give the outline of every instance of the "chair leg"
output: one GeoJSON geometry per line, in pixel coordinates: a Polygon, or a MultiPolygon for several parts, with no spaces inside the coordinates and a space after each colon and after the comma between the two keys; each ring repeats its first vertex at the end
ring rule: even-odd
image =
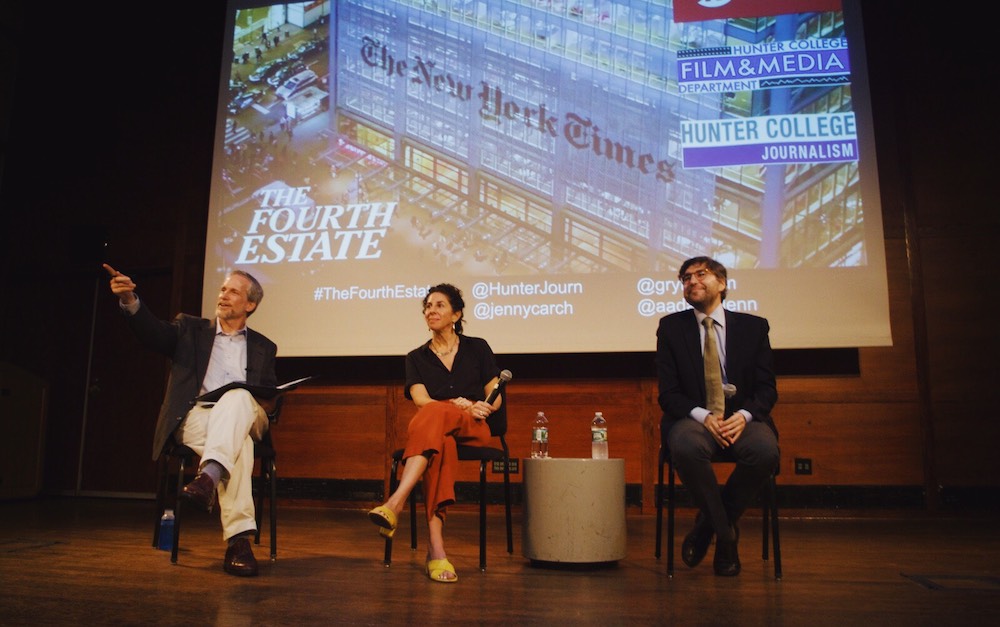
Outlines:
{"type": "Polygon", "coordinates": [[[260,473],[257,488],[254,497],[255,520],[256,530],[254,536],[254,543],[259,546],[262,525],[263,493],[267,486],[268,477],[267,472],[267,460],[261,457],[260,462],[260,473]]]}
{"type": "Polygon", "coordinates": [[[271,545],[270,558],[272,562],[276,561],[277,553],[277,487],[276,464],[274,457],[269,458],[269,491],[270,541],[271,545]]]}
{"type": "Polygon", "coordinates": [[[770,521],[773,538],[773,552],[774,558],[775,580],[782,580],[782,572],[778,516],[776,494],[776,480],[773,473],[769,481],[770,503],[770,521]]]}
{"type": "Polygon", "coordinates": [[[504,479],[505,501],[506,534],[507,544],[507,550],[508,554],[513,554],[512,524],[511,507],[511,490],[509,476],[509,456],[505,455],[504,460],[504,479]]]}
{"type": "MultiPolygon", "coordinates": [[[[394,459],[391,465],[389,485],[389,490],[390,494],[394,493],[398,483],[397,473],[398,469],[398,461],[394,459]]],[[[392,538],[386,536],[384,546],[384,558],[383,562],[385,567],[389,567],[391,563],[392,545],[392,538]]]]}
{"type": "Polygon", "coordinates": [[[270,551],[270,558],[272,562],[276,561],[277,551],[276,544],[277,536],[276,531],[277,519],[276,504],[277,500],[276,465],[273,457],[261,457],[260,462],[260,472],[257,491],[254,498],[256,531],[254,535],[254,543],[259,545],[262,525],[262,514],[265,500],[267,501],[269,516],[270,551]]]}
{"type": "Polygon", "coordinates": [[[159,537],[161,522],[161,518],[165,510],[166,495],[169,483],[169,476],[168,472],[169,468],[167,461],[168,456],[164,453],[160,457],[158,461],[156,505],[152,545],[155,549],[159,547],[159,537]]]}
{"type": "Polygon", "coordinates": [[[173,539],[171,553],[171,563],[176,564],[178,559],[179,543],[179,537],[182,518],[181,513],[183,499],[180,498],[184,485],[186,461],[182,455],[179,459],[179,465],[175,497],[174,510],[175,518],[173,530],[173,539]]]}
{"type": "Polygon", "coordinates": [[[769,558],[769,544],[770,510],[771,502],[769,494],[765,493],[761,495],[762,515],[762,560],[767,561],[769,558]]]}
{"type": "Polygon", "coordinates": [[[415,551],[417,547],[417,508],[416,487],[410,492],[409,502],[410,512],[411,544],[411,550],[415,551]]]}
{"type": "MultiPolygon", "coordinates": [[[[411,550],[416,550],[417,546],[417,521],[416,496],[417,486],[409,494],[410,524],[410,528],[411,550]]],[[[390,470],[389,493],[392,494],[397,490],[399,483],[398,473],[400,461],[393,459],[390,470]]],[[[391,561],[393,542],[392,538],[386,536],[385,541],[384,557],[383,564],[387,567],[391,566],[391,561]]]]}
{"type": "Polygon", "coordinates": [[[668,578],[672,578],[674,573],[674,551],[675,519],[675,472],[671,463],[668,470],[668,486],[667,507],[668,511],[667,554],[667,570],[668,578]]]}
{"type": "Polygon", "coordinates": [[[663,478],[663,463],[661,459],[658,471],[658,479],[654,494],[656,501],[656,524],[655,547],[655,558],[660,559],[661,555],[662,533],[663,501],[663,491],[664,485],[663,478]]]}
{"type": "Polygon", "coordinates": [[[487,462],[484,458],[480,465],[480,506],[479,510],[480,518],[479,522],[480,544],[480,571],[486,571],[486,470],[487,462]]]}

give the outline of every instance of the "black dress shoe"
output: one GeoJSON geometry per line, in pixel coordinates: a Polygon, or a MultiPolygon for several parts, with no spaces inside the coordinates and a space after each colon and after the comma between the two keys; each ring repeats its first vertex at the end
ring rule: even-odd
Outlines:
{"type": "Polygon", "coordinates": [[[710,524],[699,514],[696,520],[694,529],[686,535],[682,544],[681,556],[683,561],[687,566],[692,568],[696,566],[702,561],[705,556],[713,538],[714,532],[710,524]]]}
{"type": "Polygon", "coordinates": [[[195,478],[182,489],[182,496],[189,500],[200,508],[211,513],[214,504],[216,491],[214,482],[211,477],[200,472],[195,478]]]}
{"type": "Polygon", "coordinates": [[[738,555],[738,530],[735,531],[736,539],[732,541],[716,540],[716,549],[713,566],[716,575],[723,576],[735,576],[739,574],[741,570],[741,566],[738,555]]]}
{"type": "Polygon", "coordinates": [[[258,567],[257,562],[253,554],[249,540],[245,537],[241,537],[230,543],[225,556],[224,565],[224,569],[226,573],[237,576],[256,576],[258,573],[258,567]]]}

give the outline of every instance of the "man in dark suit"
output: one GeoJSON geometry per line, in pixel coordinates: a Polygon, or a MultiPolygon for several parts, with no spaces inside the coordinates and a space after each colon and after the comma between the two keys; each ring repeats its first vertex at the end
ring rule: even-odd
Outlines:
{"type": "Polygon", "coordinates": [[[761,317],[726,310],[722,305],[727,291],[727,271],[723,265],[708,257],[696,257],[683,262],[679,272],[686,301],[694,308],[662,317],[658,325],[656,360],[659,383],[659,403],[662,409],[661,436],[679,476],[699,509],[694,529],[683,539],[682,559],[690,568],[699,565],[716,536],[714,571],[720,576],[736,576],[740,571],[737,522],[778,462],[777,432],[770,413],[778,398],[767,321],[761,317]],[[720,488],[710,461],[720,453],[737,463],[724,486],[720,488]],[[716,355],[715,359],[705,360],[703,353],[716,355]]]}
{"type": "Polygon", "coordinates": [[[276,345],[266,337],[248,328],[245,323],[263,298],[263,289],[254,277],[242,271],[233,271],[224,281],[217,300],[215,320],[180,314],[171,322],[160,320],[138,299],[132,279],[104,264],[111,277],[111,292],[117,295],[130,327],[143,345],[171,359],[171,371],[156,427],[153,445],[153,460],[158,459],[170,439],[188,446],[202,458],[198,474],[183,490],[182,496],[210,512],[218,495],[224,536],[228,544],[224,565],[226,573],[241,576],[257,575],[257,566],[248,538],[256,533],[255,508],[252,495],[253,442],[261,438],[268,427],[267,410],[245,389],[229,390],[215,403],[195,403],[195,397],[235,381],[265,386],[276,386],[276,345]]]}

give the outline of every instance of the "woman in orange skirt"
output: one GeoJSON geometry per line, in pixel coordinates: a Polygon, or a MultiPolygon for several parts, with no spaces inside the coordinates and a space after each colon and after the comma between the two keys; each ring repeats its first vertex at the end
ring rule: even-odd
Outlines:
{"type": "Polygon", "coordinates": [[[444,549],[443,530],[447,506],[455,502],[454,482],[458,460],[457,443],[487,446],[493,437],[485,420],[502,406],[502,397],[497,397],[491,405],[484,401],[498,381],[498,369],[493,351],[484,339],[466,336],[462,333],[464,302],[461,291],[453,285],[443,283],[430,288],[423,302],[423,314],[432,338],[409,353],[406,358],[405,394],[419,409],[409,423],[407,444],[404,453],[404,469],[398,487],[385,503],[368,512],[370,520],[379,527],[382,535],[392,536],[397,524],[397,519],[417,481],[422,477],[429,536],[426,572],[433,581],[449,583],[459,579],[444,549]]]}

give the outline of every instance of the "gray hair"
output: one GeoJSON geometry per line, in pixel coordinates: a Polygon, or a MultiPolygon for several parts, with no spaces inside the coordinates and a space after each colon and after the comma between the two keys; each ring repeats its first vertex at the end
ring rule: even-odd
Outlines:
{"type": "MultiPolygon", "coordinates": [[[[264,292],[263,288],[257,279],[247,272],[240,270],[234,270],[230,272],[230,276],[235,275],[241,276],[250,282],[250,286],[247,292],[247,298],[249,302],[259,305],[264,296],[264,292]]],[[[253,313],[252,311],[248,315],[253,313]]]]}

